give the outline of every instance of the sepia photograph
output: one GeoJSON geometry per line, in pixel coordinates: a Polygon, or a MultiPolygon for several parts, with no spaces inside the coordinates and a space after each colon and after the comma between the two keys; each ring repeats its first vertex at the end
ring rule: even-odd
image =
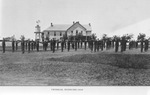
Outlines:
{"type": "Polygon", "coordinates": [[[123,87],[128,87],[122,92],[126,91],[126,95],[140,95],[140,90],[144,95],[150,95],[150,45],[150,0],[0,0],[0,72],[0,85],[2,88],[8,86],[14,87],[18,86],[23,87],[49,87],[50,92],[64,92],[68,91],[87,92],[91,89],[91,93],[101,90],[98,94],[105,95],[102,91],[106,92],[110,90],[115,91],[123,87]],[[127,89],[134,93],[127,94],[127,89]],[[137,89],[133,91],[132,87],[137,87],[137,89]],[[139,90],[139,87],[144,87],[139,90]]]}

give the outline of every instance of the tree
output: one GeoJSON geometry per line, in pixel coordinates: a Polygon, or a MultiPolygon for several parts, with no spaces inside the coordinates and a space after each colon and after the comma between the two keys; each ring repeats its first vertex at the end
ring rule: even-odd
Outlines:
{"type": "Polygon", "coordinates": [[[21,35],[20,39],[23,40],[25,40],[25,36],[23,35],[21,35]]]}
{"type": "Polygon", "coordinates": [[[95,40],[96,40],[97,37],[95,33],[94,32],[91,36],[92,39],[95,40]]]}
{"type": "Polygon", "coordinates": [[[11,38],[12,41],[15,41],[16,39],[14,34],[11,38]]]}
{"type": "Polygon", "coordinates": [[[133,34],[126,34],[121,37],[121,38],[126,40],[128,41],[132,40],[130,39],[133,38],[133,34]]]}
{"type": "Polygon", "coordinates": [[[107,34],[103,34],[102,39],[105,40],[107,39],[107,34]]]}
{"type": "Polygon", "coordinates": [[[138,41],[144,40],[146,36],[144,33],[139,33],[139,34],[137,38],[138,41]]]}
{"type": "Polygon", "coordinates": [[[115,35],[111,38],[114,40],[118,40],[119,39],[120,41],[120,37],[116,35],[115,35]]]}

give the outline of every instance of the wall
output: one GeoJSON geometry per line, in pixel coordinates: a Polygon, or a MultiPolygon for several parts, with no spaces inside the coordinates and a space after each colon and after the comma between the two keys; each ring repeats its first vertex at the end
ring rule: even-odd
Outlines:
{"type": "Polygon", "coordinates": [[[44,31],[44,37],[45,39],[47,34],[48,36],[48,32],[49,32],[49,37],[50,39],[57,38],[55,39],[60,39],[60,37],[64,37],[63,36],[64,33],[65,35],[65,31],[59,31],[55,31],[56,32],[56,36],[54,36],[54,31],[49,31],[44,31]],[[60,32],[62,33],[62,36],[61,36],[60,36],[60,32]]]}

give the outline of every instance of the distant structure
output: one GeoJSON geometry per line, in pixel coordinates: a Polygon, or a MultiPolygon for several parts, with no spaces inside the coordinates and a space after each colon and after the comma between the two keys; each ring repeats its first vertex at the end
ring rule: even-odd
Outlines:
{"type": "MultiPolygon", "coordinates": [[[[63,36],[64,35],[66,34],[68,38],[70,36],[76,37],[75,36],[80,33],[80,34],[84,35],[82,36],[86,38],[84,39],[86,39],[91,36],[91,34],[92,30],[91,25],[90,23],[86,25],[82,25],[78,22],[72,22],[74,23],[69,25],[61,24],[55,24],[51,23],[50,27],[49,27],[46,29],[42,31],[42,34],[44,39],[48,38],[49,39],[53,39],[53,38],[57,40],[60,40],[63,36]]],[[[36,28],[41,28],[38,26],[36,26],[36,28]]],[[[35,32],[38,33],[40,33],[40,31],[35,32]]]]}
{"type": "Polygon", "coordinates": [[[40,20],[36,21],[37,25],[35,27],[35,33],[34,31],[35,35],[35,40],[37,40],[41,41],[41,38],[42,34],[40,24],[39,26],[40,20]]]}

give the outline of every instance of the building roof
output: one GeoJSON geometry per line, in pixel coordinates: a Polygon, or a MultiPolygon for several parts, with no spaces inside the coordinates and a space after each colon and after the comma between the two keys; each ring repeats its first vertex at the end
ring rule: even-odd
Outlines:
{"type": "MultiPolygon", "coordinates": [[[[55,24],[51,26],[44,30],[45,31],[65,31],[71,27],[73,25],[69,24],[55,24]]],[[[87,25],[82,25],[87,31],[91,31],[92,30],[91,27],[91,25],[90,27],[87,23],[87,25]]]]}

